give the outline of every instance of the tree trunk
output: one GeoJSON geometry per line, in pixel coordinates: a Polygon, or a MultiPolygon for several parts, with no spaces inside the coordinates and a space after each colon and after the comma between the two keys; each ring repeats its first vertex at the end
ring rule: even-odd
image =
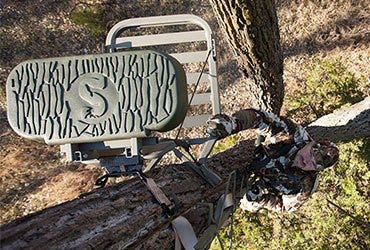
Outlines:
{"type": "Polygon", "coordinates": [[[317,120],[309,125],[307,129],[308,132],[313,135],[316,140],[328,140],[329,137],[332,142],[347,141],[359,138],[370,137],[370,97],[367,97],[362,101],[350,107],[345,109],[339,110],[333,113],[322,117],[317,120]]]}
{"type": "Polygon", "coordinates": [[[284,94],[283,75],[283,58],[280,44],[280,40],[276,10],[274,0],[262,0],[258,1],[240,0],[210,0],[219,22],[225,32],[231,46],[237,57],[242,74],[248,78],[246,84],[251,95],[251,102],[254,107],[259,108],[279,114],[283,101],[284,94]]]}
{"type": "MultiPolygon", "coordinates": [[[[178,204],[176,215],[170,217],[166,216],[163,210],[142,182],[136,178],[102,189],[98,189],[77,199],[62,204],[16,220],[0,227],[2,249],[37,248],[84,249],[88,248],[101,249],[172,249],[174,242],[174,235],[172,230],[168,228],[169,223],[180,214],[189,211],[187,217],[194,227],[197,236],[207,225],[208,215],[204,208],[194,210],[190,209],[201,202],[215,202],[224,191],[225,185],[229,175],[233,170],[241,172],[252,157],[253,151],[253,141],[245,141],[238,146],[216,156],[209,160],[208,166],[215,170],[223,180],[222,184],[212,188],[196,175],[187,164],[165,166],[151,175],[169,198],[174,198],[178,204]]],[[[244,176],[238,173],[238,177],[244,176]]]]}
{"type": "MultiPolygon", "coordinates": [[[[168,196],[178,201],[177,213],[173,216],[167,217],[162,209],[145,186],[137,178],[86,194],[79,198],[19,219],[4,225],[0,228],[2,249],[37,248],[44,249],[49,247],[68,249],[75,248],[84,249],[88,248],[133,249],[172,249],[174,244],[174,233],[168,226],[171,220],[181,214],[185,214],[199,236],[206,228],[208,221],[208,210],[204,208],[193,207],[197,204],[207,202],[215,203],[223,192],[230,173],[234,170],[238,172],[237,185],[241,184],[244,168],[252,161],[254,142],[250,140],[241,142],[236,146],[209,159],[208,165],[223,178],[223,182],[219,186],[212,188],[190,170],[190,167],[186,164],[166,166],[154,171],[153,176],[157,183],[168,196]]],[[[370,96],[363,101],[351,107],[322,118],[309,126],[311,135],[316,139],[341,140],[340,134],[347,140],[353,138],[367,137],[370,133],[369,103],[370,96]],[[319,128],[318,124],[325,124],[319,128]]]]}

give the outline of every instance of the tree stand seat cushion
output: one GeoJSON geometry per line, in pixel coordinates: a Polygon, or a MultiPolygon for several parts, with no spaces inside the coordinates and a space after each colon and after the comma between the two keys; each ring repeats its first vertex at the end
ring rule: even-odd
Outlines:
{"type": "Polygon", "coordinates": [[[186,76],[181,64],[171,56],[153,51],[133,51],[125,52],[32,60],[23,62],[13,69],[7,80],[7,91],[8,119],[11,126],[16,132],[22,136],[33,139],[42,140],[49,144],[58,144],[91,142],[149,136],[150,131],[169,131],[178,126],[185,117],[188,99],[187,92],[186,76]]]}

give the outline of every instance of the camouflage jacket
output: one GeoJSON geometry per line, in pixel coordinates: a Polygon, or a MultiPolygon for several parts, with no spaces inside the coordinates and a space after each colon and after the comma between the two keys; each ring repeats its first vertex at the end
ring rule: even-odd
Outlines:
{"type": "Polygon", "coordinates": [[[310,196],[316,189],[318,181],[317,171],[306,171],[304,166],[299,168],[295,163],[297,154],[303,147],[312,141],[303,127],[296,125],[290,121],[279,117],[271,113],[252,109],[242,110],[232,116],[238,121],[238,130],[242,130],[250,128],[256,128],[258,132],[259,136],[253,164],[247,169],[254,177],[249,189],[241,201],[241,209],[256,212],[263,208],[274,211],[291,213],[301,206],[310,196]]]}

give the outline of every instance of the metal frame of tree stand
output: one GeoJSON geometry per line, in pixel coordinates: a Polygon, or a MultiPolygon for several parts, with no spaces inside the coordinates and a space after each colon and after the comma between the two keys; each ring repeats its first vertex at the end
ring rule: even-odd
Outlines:
{"type": "Polygon", "coordinates": [[[220,182],[220,178],[204,164],[217,139],[209,137],[190,139],[179,139],[177,134],[175,139],[151,137],[151,131],[167,131],[177,127],[179,133],[181,128],[196,127],[205,124],[211,113],[185,117],[188,107],[210,103],[213,115],[220,113],[220,104],[217,75],[215,44],[210,26],[202,19],[193,15],[172,15],[129,19],[117,23],[108,33],[104,50],[105,54],[32,60],[21,63],[10,74],[7,81],[7,94],[9,110],[14,110],[18,112],[8,114],[10,124],[17,133],[25,137],[44,141],[49,144],[61,144],[61,150],[68,160],[89,163],[98,163],[107,170],[107,174],[97,180],[97,185],[104,186],[109,177],[114,177],[138,174],[160,202],[168,208],[173,206],[151,179],[145,177],[144,173],[154,167],[166,153],[173,151],[178,158],[190,164],[193,170],[214,187],[220,182]],[[205,144],[198,160],[189,151],[191,145],[205,144]],[[184,72],[185,65],[197,63],[203,66],[200,72],[184,72]],[[183,52],[167,51],[169,45],[181,45],[183,52]],[[207,90],[201,94],[197,88],[200,82],[208,84],[207,90]],[[146,110],[138,113],[138,101],[143,105],[147,101],[146,110]],[[118,102],[119,114],[112,118],[115,111],[112,107],[118,102]],[[187,86],[193,87],[193,93],[188,99],[187,86]],[[144,34],[148,28],[154,29],[154,34],[144,34]],[[143,160],[151,160],[147,165],[143,170],[143,160]],[[136,32],[136,35],[121,36],[129,32],[136,32]],[[156,121],[147,124],[143,124],[145,119],[156,121]],[[198,51],[192,45],[196,43],[200,44],[198,51]],[[163,32],[158,31],[163,27],[168,28],[163,32]],[[156,105],[163,105],[162,109],[154,107],[156,105]],[[120,127],[116,124],[126,123],[120,127]]]}
{"type": "MultiPolygon", "coordinates": [[[[11,126],[19,135],[33,139],[42,140],[49,144],[58,144],[68,160],[89,163],[98,163],[108,172],[96,181],[97,185],[104,186],[109,177],[138,175],[168,214],[173,214],[175,206],[151,178],[144,174],[157,165],[164,155],[171,151],[181,160],[188,163],[194,171],[212,186],[218,185],[221,181],[220,177],[206,166],[206,161],[217,139],[209,136],[203,138],[179,139],[180,129],[205,125],[210,116],[221,113],[217,73],[215,42],[209,25],[202,19],[193,15],[178,15],[136,18],[120,21],[110,30],[106,38],[103,54],[32,60],[21,63],[10,74],[7,81],[7,99],[8,109],[16,112],[8,112],[8,119],[11,126]],[[211,114],[185,116],[190,106],[207,104],[211,106],[211,114]],[[178,128],[176,139],[162,138],[150,136],[152,131],[169,131],[178,128]],[[190,152],[191,145],[203,145],[200,156],[196,159],[190,152]],[[197,88],[200,82],[208,84],[203,93],[197,88]],[[184,68],[199,68],[200,64],[202,69],[196,72],[184,68]],[[150,160],[144,169],[144,160],[150,160]],[[148,29],[152,29],[152,33],[148,35],[148,29]],[[195,62],[199,66],[191,67],[195,62]]],[[[198,247],[209,245],[210,238],[214,238],[220,225],[227,218],[222,214],[224,210],[233,210],[233,197],[227,188],[227,192],[220,198],[215,217],[210,213],[213,222],[205,236],[199,242],[189,228],[189,224],[182,216],[173,221],[173,226],[185,248],[184,242],[198,242],[198,247]],[[187,236],[194,240],[186,241],[187,236]]]]}
{"type": "MultiPolygon", "coordinates": [[[[164,16],[136,18],[121,21],[112,27],[106,38],[105,51],[111,53],[124,50],[154,48],[167,53],[183,65],[191,63],[203,63],[203,67],[201,72],[186,72],[186,80],[189,85],[195,85],[189,104],[186,109],[190,106],[205,104],[211,104],[212,110],[212,114],[216,114],[220,113],[220,103],[217,76],[215,42],[209,25],[202,19],[193,15],[173,15],[171,16],[164,16]],[[182,52],[167,52],[165,46],[173,44],[184,44],[202,41],[206,42],[206,50],[195,51],[193,50],[182,52]],[[156,30],[154,34],[141,34],[141,29],[170,27],[170,32],[160,33],[156,30]],[[208,82],[210,91],[202,93],[195,93],[199,82],[208,82]],[[128,33],[133,31],[139,31],[139,35],[122,36],[122,34],[128,33]],[[204,72],[205,65],[208,65],[208,72],[204,72]],[[182,26],[186,31],[180,31],[182,26]]],[[[205,165],[205,161],[210,153],[217,139],[210,137],[205,138],[189,139],[178,139],[179,132],[175,139],[163,139],[156,143],[145,148],[145,143],[148,139],[134,138],[135,142],[131,145],[143,145],[142,152],[147,151],[143,159],[152,159],[143,171],[146,172],[155,166],[166,153],[173,151],[178,158],[186,162],[189,162],[193,170],[213,186],[217,185],[220,181],[219,177],[205,165]],[[199,158],[195,159],[189,151],[190,146],[195,144],[205,144],[199,158]],[[188,154],[187,156],[177,148],[183,148],[188,154]]],[[[203,115],[189,116],[185,117],[178,129],[205,125],[210,114],[201,114],[203,115]]],[[[109,173],[114,173],[109,165],[102,165],[107,168],[109,173]]]]}

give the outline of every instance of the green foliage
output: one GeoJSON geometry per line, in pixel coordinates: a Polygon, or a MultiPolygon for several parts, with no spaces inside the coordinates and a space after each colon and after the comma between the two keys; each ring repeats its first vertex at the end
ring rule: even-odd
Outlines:
{"type": "Polygon", "coordinates": [[[291,115],[309,110],[309,111],[315,113],[316,117],[317,118],[330,113],[344,105],[350,105],[362,100],[365,95],[359,90],[364,78],[358,78],[352,73],[339,61],[319,60],[315,60],[311,66],[307,68],[306,86],[303,88],[287,96],[288,105],[290,109],[287,115],[291,115]]]}
{"type": "MultiPolygon", "coordinates": [[[[369,147],[370,139],[353,141],[339,145],[341,155],[337,165],[322,172],[319,189],[301,209],[292,214],[281,214],[269,212],[254,214],[237,210],[235,219],[233,249],[368,249],[370,242],[369,234],[370,230],[356,223],[352,218],[341,212],[335,207],[328,203],[327,198],[361,220],[370,221],[369,203],[370,205],[369,184],[370,174],[369,147]]],[[[226,228],[220,232],[225,248],[228,241],[228,229],[226,228]]],[[[216,239],[210,249],[221,249],[220,245],[216,239]]]]}
{"type": "MultiPolygon", "coordinates": [[[[370,244],[370,228],[365,228],[349,216],[330,204],[327,199],[361,220],[366,222],[370,222],[370,193],[369,189],[370,171],[370,138],[340,144],[340,158],[338,164],[334,167],[327,169],[320,174],[320,186],[316,193],[295,214],[282,214],[267,212],[252,214],[238,209],[235,216],[233,249],[368,249],[370,244]]],[[[312,66],[307,69],[306,87],[294,93],[287,97],[288,104],[291,109],[288,115],[298,114],[301,118],[304,113],[309,114],[305,119],[315,113],[318,117],[329,113],[345,105],[349,105],[362,100],[364,94],[360,91],[365,79],[357,78],[338,61],[333,62],[326,60],[316,60],[312,66]]],[[[225,138],[216,147],[215,152],[221,151],[235,144],[236,138],[225,138]]],[[[229,238],[229,230],[226,228],[220,232],[220,236],[226,248],[229,238]]],[[[216,239],[210,249],[223,249],[216,239]]]]}
{"type": "Polygon", "coordinates": [[[105,34],[105,27],[103,17],[104,19],[104,9],[98,6],[92,5],[90,6],[77,6],[72,12],[70,16],[71,20],[76,24],[85,26],[94,36],[101,36],[105,34]]]}
{"type": "Polygon", "coordinates": [[[216,142],[215,146],[213,147],[212,154],[215,154],[226,150],[234,146],[240,139],[239,135],[237,134],[233,135],[232,135],[225,138],[216,142]]]}

